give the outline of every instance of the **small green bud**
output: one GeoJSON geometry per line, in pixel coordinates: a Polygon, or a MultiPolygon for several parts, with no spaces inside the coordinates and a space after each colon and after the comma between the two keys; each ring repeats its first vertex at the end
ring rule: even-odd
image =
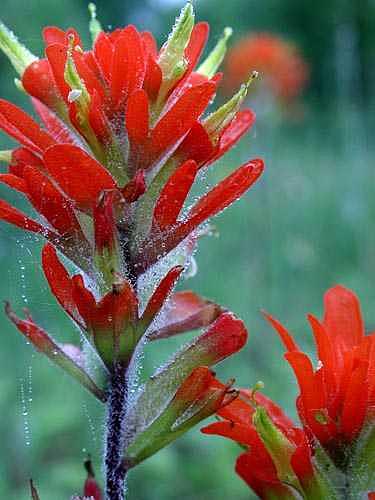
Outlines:
{"type": "Polygon", "coordinates": [[[194,24],[194,12],[192,4],[189,1],[183,8],[179,16],[176,20],[175,24],[164,46],[162,47],[158,62],[162,71],[163,76],[163,80],[170,80],[174,78],[176,67],[180,66],[183,60],[185,48],[188,44],[194,24]]]}
{"type": "Polygon", "coordinates": [[[98,35],[103,31],[102,27],[100,23],[97,19],[96,12],[96,5],[93,3],[89,3],[88,8],[91,18],[89,24],[89,28],[92,40],[93,44],[94,43],[98,35]]]}
{"type": "Polygon", "coordinates": [[[284,482],[293,486],[300,491],[301,487],[297,478],[291,466],[290,461],[295,449],[295,447],[276,426],[268,414],[265,408],[258,406],[253,416],[253,423],[260,437],[272,458],[280,481],[284,482]]]}
{"type": "Polygon", "coordinates": [[[7,28],[1,21],[0,24],[0,48],[8,58],[15,69],[21,77],[25,70],[30,64],[38,59],[38,58],[31,53],[25,46],[20,43],[14,33],[7,28]]]}
{"type": "Polygon", "coordinates": [[[166,42],[160,52],[158,63],[162,71],[162,82],[159,91],[158,97],[152,111],[153,123],[157,119],[163,107],[169,91],[175,83],[179,81],[187,69],[187,62],[184,57],[185,49],[189,42],[194,25],[194,12],[192,4],[189,1],[182,10],[166,42]]]}
{"type": "Polygon", "coordinates": [[[226,27],[224,30],[223,34],[214,48],[210,53],[203,63],[201,64],[197,70],[197,72],[205,76],[210,79],[214,76],[222,62],[225,56],[227,48],[227,42],[231,36],[233,32],[232,28],[226,27]]]}
{"type": "Polygon", "coordinates": [[[258,76],[258,72],[253,71],[246,83],[242,84],[238,92],[226,103],[210,115],[204,120],[203,124],[208,134],[213,142],[216,143],[221,133],[232,120],[240,108],[241,105],[247,95],[250,85],[258,76]]]}

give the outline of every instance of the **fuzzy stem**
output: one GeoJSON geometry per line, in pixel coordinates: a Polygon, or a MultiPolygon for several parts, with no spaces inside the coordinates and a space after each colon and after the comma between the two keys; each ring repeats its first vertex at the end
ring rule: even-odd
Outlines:
{"type": "Polygon", "coordinates": [[[110,386],[109,395],[107,406],[107,422],[106,426],[107,430],[105,458],[106,484],[106,500],[125,500],[125,483],[127,471],[122,462],[124,448],[125,432],[125,421],[128,393],[127,369],[118,363],[114,365],[110,386]]]}

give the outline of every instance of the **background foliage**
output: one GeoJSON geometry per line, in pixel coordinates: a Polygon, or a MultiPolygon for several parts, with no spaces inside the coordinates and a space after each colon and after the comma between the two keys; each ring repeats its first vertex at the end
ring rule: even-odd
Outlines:
{"type": "MultiPolygon", "coordinates": [[[[267,393],[295,415],[293,405],[296,389],[292,376],[282,357],[282,349],[274,334],[261,318],[260,309],[265,308],[287,323],[302,344],[311,351],[311,337],[305,318],[307,312],[321,313],[322,293],[337,281],[353,288],[361,298],[369,331],[375,326],[375,292],[373,287],[375,239],[371,224],[375,216],[373,135],[375,115],[372,111],[374,97],[375,3],[370,0],[317,0],[313,3],[306,0],[231,0],[198,0],[196,4],[198,15],[212,24],[212,44],[226,24],[233,25],[237,37],[249,30],[269,30],[283,35],[299,45],[312,69],[311,84],[300,104],[298,119],[291,120],[277,109],[264,111],[260,104],[249,99],[259,115],[257,125],[238,147],[208,173],[206,183],[224,176],[230,168],[254,156],[264,156],[268,168],[263,178],[247,196],[215,220],[218,237],[212,236],[202,240],[197,256],[198,274],[184,283],[184,288],[191,288],[228,307],[245,320],[250,332],[247,348],[217,369],[222,380],[235,375],[239,385],[250,386],[260,379],[265,382],[267,393]]],[[[0,406],[1,410],[0,495],[8,500],[27,499],[26,481],[31,475],[39,486],[42,499],[66,500],[72,492],[79,492],[83,479],[82,460],[90,451],[99,470],[102,427],[102,409],[69,379],[32,351],[2,315],[2,347],[0,353],[0,406]]],[[[129,500],[223,500],[229,498],[243,500],[251,497],[248,488],[234,475],[233,466],[239,448],[219,438],[202,436],[195,430],[132,472],[129,500]]],[[[25,238],[18,230],[0,224],[0,297],[10,299],[17,309],[27,305],[38,320],[57,338],[74,341],[77,335],[59,309],[46,286],[39,266],[40,242],[33,237],[25,238]]],[[[2,18],[36,54],[41,52],[40,30],[44,25],[56,24],[64,28],[73,25],[87,35],[86,1],[76,0],[2,0],[2,18]]],[[[99,16],[105,26],[134,22],[144,29],[153,29],[163,40],[181,3],[172,6],[162,1],[102,0],[97,2],[99,16]]],[[[0,56],[0,95],[25,106],[26,102],[12,84],[13,74],[6,59],[0,56]]],[[[146,371],[163,361],[182,339],[177,339],[149,347],[144,360],[146,371]]],[[[1,197],[14,202],[6,188],[1,187],[1,197]]],[[[10,147],[11,143],[1,134],[0,148],[10,147]]]]}

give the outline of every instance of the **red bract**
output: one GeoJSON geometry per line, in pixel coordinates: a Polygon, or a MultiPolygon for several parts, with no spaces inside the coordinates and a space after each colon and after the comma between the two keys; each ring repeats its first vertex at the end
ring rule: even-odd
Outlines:
{"type": "Polygon", "coordinates": [[[373,378],[375,367],[375,334],[365,336],[359,301],[355,294],[342,286],[337,286],[328,290],[324,298],[324,317],[322,322],[313,316],[308,314],[308,319],[312,328],[317,349],[318,365],[315,370],[307,354],[303,353],[284,327],[270,316],[266,316],[279,334],[287,350],[285,357],[294,370],[300,389],[300,395],[297,401],[299,415],[310,437],[318,440],[336,462],[343,461],[365,425],[366,418],[372,418],[372,411],[375,401],[375,386],[373,378]]]}

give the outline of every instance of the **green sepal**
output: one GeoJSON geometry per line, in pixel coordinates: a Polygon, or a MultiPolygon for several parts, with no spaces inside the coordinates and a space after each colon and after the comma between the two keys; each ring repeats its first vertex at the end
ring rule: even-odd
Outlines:
{"type": "Polygon", "coordinates": [[[278,477],[281,482],[292,486],[299,491],[301,491],[301,486],[290,464],[291,458],[295,450],[295,447],[275,425],[264,407],[258,406],[253,416],[253,423],[259,435],[271,457],[276,468],[278,477]]]}
{"type": "Polygon", "coordinates": [[[164,103],[170,89],[181,79],[187,68],[187,62],[184,57],[185,48],[187,48],[194,25],[194,10],[191,2],[188,2],[182,9],[166,42],[161,49],[158,61],[159,66],[162,72],[162,82],[159,90],[159,94],[156,102],[153,108],[152,113],[153,121],[155,121],[164,105],[164,103]]]}
{"type": "Polygon", "coordinates": [[[12,31],[7,28],[5,24],[0,21],[0,48],[8,58],[16,71],[21,76],[27,67],[39,58],[34,55],[23,45],[19,41],[12,31]]]}
{"type": "Polygon", "coordinates": [[[226,27],[221,38],[219,40],[214,48],[203,62],[197,69],[197,73],[201,74],[209,79],[210,79],[215,75],[223,60],[225,56],[227,49],[227,43],[233,32],[232,28],[226,27]]]}
{"type": "Polygon", "coordinates": [[[218,109],[212,113],[203,121],[203,125],[213,143],[217,142],[222,132],[233,119],[239,110],[241,105],[246,97],[251,83],[258,77],[258,73],[255,70],[250,76],[246,83],[242,84],[238,92],[227,102],[218,109]]]}

